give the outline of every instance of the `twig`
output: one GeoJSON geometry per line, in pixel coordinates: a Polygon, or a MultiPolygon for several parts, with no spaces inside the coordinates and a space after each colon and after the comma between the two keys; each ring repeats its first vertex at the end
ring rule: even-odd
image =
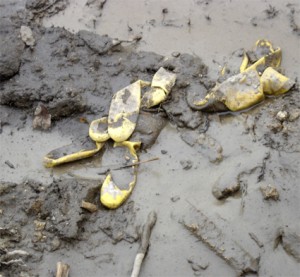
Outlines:
{"type": "Polygon", "coordinates": [[[141,267],[144,258],[147,252],[149,246],[149,242],[151,234],[152,229],[156,222],[157,216],[156,212],[153,211],[149,213],[146,224],[143,227],[143,233],[142,233],[140,246],[134,262],[133,270],[131,276],[132,277],[138,277],[141,267]]]}
{"type": "Polygon", "coordinates": [[[92,213],[97,211],[98,210],[96,205],[92,203],[82,200],[81,204],[81,208],[85,209],[92,213]]]}
{"type": "Polygon", "coordinates": [[[128,165],[120,166],[121,167],[114,169],[117,170],[130,167],[133,166],[138,165],[149,162],[157,160],[159,160],[159,157],[155,157],[144,161],[136,162],[128,165]]]}
{"type": "Polygon", "coordinates": [[[138,165],[149,162],[157,160],[159,160],[159,157],[156,157],[146,160],[138,162],[130,163],[132,164],[118,166],[118,165],[105,166],[104,168],[102,166],[102,171],[99,172],[98,175],[106,174],[109,170],[119,170],[130,167],[137,165],[138,165]],[[106,170],[105,168],[106,166],[107,168],[106,170]]]}
{"type": "Polygon", "coordinates": [[[68,277],[70,268],[71,267],[67,264],[62,263],[64,262],[58,262],[57,265],[57,270],[56,277],[68,277]]]}

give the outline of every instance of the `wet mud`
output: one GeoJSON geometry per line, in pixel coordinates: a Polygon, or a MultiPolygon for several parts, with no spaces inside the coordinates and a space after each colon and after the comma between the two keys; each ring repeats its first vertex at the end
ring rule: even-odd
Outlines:
{"type": "Polygon", "coordinates": [[[143,226],[150,212],[155,211],[158,216],[139,276],[297,276],[299,271],[299,181],[300,94],[299,87],[300,5],[295,1],[188,1],[183,5],[181,1],[129,1],[125,6],[114,0],[98,1],[8,1],[0,4],[0,132],[1,146],[0,169],[0,276],[54,276],[57,261],[62,261],[70,265],[70,276],[130,276],[143,234],[143,226]],[[111,100],[115,92],[140,79],[150,81],[160,66],[177,75],[176,83],[166,100],[158,106],[140,111],[137,125],[130,140],[142,141],[139,161],[154,160],[138,165],[138,181],[130,198],[117,210],[108,210],[100,204],[100,189],[108,169],[114,169],[119,181],[125,181],[126,172],[117,168],[124,163],[124,153],[110,142],[92,157],[50,169],[43,166],[43,157],[52,150],[69,145],[68,152],[74,150],[70,145],[78,145],[81,139],[88,137],[89,123],[108,114],[111,100]],[[277,97],[269,97],[250,109],[234,113],[223,110],[221,106],[208,111],[201,111],[192,103],[205,97],[208,90],[223,79],[238,73],[244,49],[251,49],[256,39],[268,38],[283,50],[282,71],[297,83],[288,93],[277,97]],[[225,64],[229,70],[221,78],[219,73],[225,64]],[[20,26],[28,26],[32,32],[20,26]]]}

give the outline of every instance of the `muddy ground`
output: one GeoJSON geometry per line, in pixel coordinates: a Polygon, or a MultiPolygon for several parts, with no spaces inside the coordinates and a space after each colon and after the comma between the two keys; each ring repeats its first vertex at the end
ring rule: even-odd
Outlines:
{"type": "Polygon", "coordinates": [[[129,276],[139,245],[140,234],[149,212],[157,211],[157,221],[152,233],[150,246],[141,271],[141,276],[233,276],[245,274],[255,276],[298,276],[300,257],[299,179],[300,99],[298,84],[284,96],[269,98],[252,109],[237,113],[202,113],[193,109],[191,102],[192,97],[203,97],[215,83],[222,65],[228,64],[231,75],[238,71],[243,49],[251,49],[256,39],[267,38],[283,50],[282,71],[295,81],[300,78],[300,4],[296,1],[240,1],[236,0],[180,1],[127,1],[126,5],[114,0],[74,1],[36,0],[20,1],[0,1],[0,130],[1,146],[0,169],[0,276],[55,276],[56,262],[61,261],[70,264],[70,276],[129,276]],[[100,153],[91,158],[53,169],[43,168],[43,156],[53,149],[87,137],[89,121],[107,115],[112,94],[135,80],[149,80],[161,65],[177,74],[177,82],[166,102],[155,109],[143,111],[133,138],[143,140],[140,161],[159,156],[159,160],[140,165],[137,185],[127,202],[115,211],[106,210],[99,202],[99,190],[105,175],[99,174],[103,165],[115,163],[112,147],[109,143],[100,153]],[[39,104],[44,104],[52,119],[50,129],[42,130],[33,128],[34,113],[39,104]],[[21,25],[30,26],[36,43],[27,46],[21,39],[19,34],[21,25]],[[94,203],[98,210],[93,214],[79,207],[82,200],[94,203]]]}

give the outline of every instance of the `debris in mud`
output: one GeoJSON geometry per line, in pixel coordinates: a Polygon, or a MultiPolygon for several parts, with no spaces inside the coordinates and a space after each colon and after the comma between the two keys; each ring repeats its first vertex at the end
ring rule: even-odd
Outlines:
{"type": "Polygon", "coordinates": [[[151,89],[145,92],[142,98],[141,102],[141,106],[143,107],[150,108],[154,106],[156,106],[166,100],[171,91],[171,90],[175,84],[177,76],[173,73],[166,70],[162,67],[154,74],[151,84],[151,89]]]}
{"type": "Polygon", "coordinates": [[[300,109],[293,109],[289,111],[289,119],[288,117],[289,122],[293,122],[297,120],[300,116],[300,109]]]}
{"type": "Polygon", "coordinates": [[[276,115],[276,119],[280,121],[281,122],[286,121],[288,118],[288,112],[286,111],[279,111],[276,115]]]}
{"type": "Polygon", "coordinates": [[[293,257],[299,264],[300,262],[300,241],[299,228],[299,224],[294,225],[296,226],[287,226],[283,227],[278,230],[278,235],[275,240],[275,248],[277,248],[278,244],[281,243],[283,247],[287,254],[293,257]]]}
{"type": "Polygon", "coordinates": [[[15,169],[15,167],[8,159],[7,161],[6,159],[5,164],[12,169],[15,169]]]}
{"type": "Polygon", "coordinates": [[[32,47],[35,45],[35,40],[33,36],[32,30],[27,26],[21,26],[20,31],[21,38],[22,40],[27,46],[32,47]]]}
{"type": "Polygon", "coordinates": [[[264,247],[264,245],[257,237],[254,233],[250,232],[249,235],[260,248],[264,247]]]}
{"type": "Polygon", "coordinates": [[[182,167],[184,170],[188,170],[192,168],[193,166],[193,162],[190,160],[181,160],[180,163],[182,167]]]}
{"type": "Polygon", "coordinates": [[[193,208],[191,212],[183,218],[183,226],[204,243],[214,252],[223,259],[231,266],[236,270],[239,275],[242,275],[248,273],[255,273],[258,271],[259,263],[259,257],[254,257],[243,248],[240,244],[236,242],[231,238],[225,235],[221,229],[212,221],[199,210],[193,208]]]}
{"type": "Polygon", "coordinates": [[[180,56],[180,52],[172,52],[172,56],[177,58],[178,57],[180,56]]]}
{"type": "Polygon", "coordinates": [[[268,9],[264,10],[265,13],[267,17],[267,19],[271,19],[275,18],[278,14],[279,12],[274,6],[270,5],[269,5],[268,9]]]}
{"type": "Polygon", "coordinates": [[[209,264],[208,262],[205,262],[199,259],[199,258],[192,257],[187,259],[188,263],[190,264],[192,269],[195,273],[196,276],[200,276],[202,270],[206,270],[208,268],[209,264]]]}
{"type": "MultiPolygon", "coordinates": [[[[106,177],[102,185],[100,195],[100,202],[106,207],[112,209],[116,209],[125,202],[131,193],[136,183],[137,177],[137,170],[138,156],[136,151],[141,148],[141,141],[129,141],[136,127],[140,111],[140,106],[150,108],[159,104],[166,99],[176,81],[176,74],[168,71],[162,67],[154,74],[151,84],[146,81],[138,80],[122,89],[116,92],[111,101],[108,117],[103,117],[91,122],[89,130],[89,138],[85,138],[81,141],[65,146],[61,147],[50,152],[44,157],[44,167],[51,167],[89,157],[99,152],[107,141],[111,139],[115,142],[114,147],[125,147],[128,153],[124,156],[127,161],[131,160],[131,165],[125,165],[122,169],[132,169],[132,180],[127,185],[126,189],[120,189],[118,185],[114,182],[113,170],[108,168],[111,172],[106,177]],[[142,88],[152,85],[150,89],[141,95],[142,88]]],[[[36,114],[46,113],[45,107],[40,106],[36,114]]],[[[35,118],[38,122],[39,118],[35,118]]]]}
{"type": "Polygon", "coordinates": [[[292,29],[292,30],[296,35],[300,36],[300,28],[297,24],[295,20],[295,13],[296,11],[292,4],[287,4],[287,6],[290,10],[289,15],[290,26],[292,29]]]}
{"type": "Polygon", "coordinates": [[[43,231],[45,228],[46,224],[47,223],[42,221],[36,220],[34,220],[35,230],[36,231],[43,231]]]}
{"type": "Polygon", "coordinates": [[[141,142],[124,141],[122,142],[115,142],[114,145],[116,147],[120,147],[125,150],[125,154],[120,157],[126,160],[132,162],[130,166],[124,166],[124,171],[122,172],[123,178],[116,184],[115,180],[116,175],[118,178],[118,172],[111,170],[105,178],[101,187],[100,194],[100,202],[106,207],[110,209],[116,209],[126,201],[129,197],[136,184],[137,178],[137,167],[136,163],[139,161],[138,156],[136,151],[140,148],[141,142]]]}
{"type": "Polygon", "coordinates": [[[141,80],[135,82],[116,92],[111,101],[109,110],[108,119],[108,125],[107,129],[109,136],[113,141],[118,142],[123,142],[129,139],[135,129],[140,109],[141,101],[141,89],[144,87],[149,86],[149,82],[145,82],[141,80]]]}
{"type": "Polygon", "coordinates": [[[11,267],[18,268],[22,269],[22,268],[26,269],[26,262],[31,255],[27,252],[23,250],[16,250],[8,251],[8,250],[3,248],[2,250],[1,248],[0,259],[0,268],[7,267],[11,267]]]}
{"type": "Polygon", "coordinates": [[[51,115],[48,111],[48,110],[43,104],[39,104],[36,109],[34,113],[33,126],[34,129],[39,129],[48,130],[51,126],[51,115]]]}
{"type": "Polygon", "coordinates": [[[30,260],[34,260],[33,255],[26,251],[22,249],[23,247],[21,243],[23,239],[21,232],[18,228],[12,227],[14,228],[6,227],[4,228],[0,227],[0,243],[1,241],[0,250],[0,265],[1,273],[8,273],[13,275],[3,275],[6,276],[22,276],[19,275],[22,271],[27,272],[28,270],[27,261],[28,263],[30,258],[30,260]]]}
{"type": "Polygon", "coordinates": [[[281,62],[281,49],[279,48],[274,49],[271,43],[266,40],[257,40],[254,51],[245,52],[240,68],[240,73],[230,77],[210,90],[205,97],[199,100],[194,99],[193,104],[198,107],[198,110],[207,111],[225,111],[223,110],[238,111],[247,109],[264,100],[265,95],[280,95],[286,93],[294,86],[295,82],[275,70],[279,69],[281,62]]]}
{"type": "Polygon", "coordinates": [[[180,196],[176,195],[176,196],[171,197],[171,201],[174,203],[180,200],[180,196]]]}
{"type": "Polygon", "coordinates": [[[233,195],[240,190],[240,184],[238,180],[239,179],[236,179],[233,181],[232,182],[231,175],[228,175],[227,178],[224,178],[224,176],[220,177],[219,179],[214,185],[212,189],[212,194],[219,200],[220,200],[229,196],[233,195]]]}
{"type": "Polygon", "coordinates": [[[83,8],[84,12],[90,15],[89,17],[84,17],[79,19],[80,22],[84,22],[84,24],[86,27],[95,29],[96,28],[99,21],[99,19],[102,15],[103,10],[107,0],[87,0],[84,7],[83,8]]]}
{"type": "Polygon", "coordinates": [[[7,182],[0,182],[0,196],[4,195],[11,192],[17,185],[15,183],[7,182]]]}
{"type": "Polygon", "coordinates": [[[27,0],[26,3],[26,9],[31,12],[36,19],[40,19],[46,16],[51,16],[63,10],[67,7],[68,1],[69,0],[27,0]]]}
{"type": "Polygon", "coordinates": [[[62,262],[58,262],[57,265],[56,277],[67,277],[69,276],[70,266],[67,264],[62,262]]]}
{"type": "Polygon", "coordinates": [[[94,6],[99,9],[103,9],[105,4],[106,4],[107,0],[87,0],[86,4],[84,5],[89,6],[93,6],[94,8],[94,6]]]}
{"type": "Polygon", "coordinates": [[[271,199],[276,201],[279,200],[279,193],[275,186],[274,186],[270,184],[266,186],[261,186],[260,189],[262,193],[265,200],[267,200],[271,199]]]}
{"type": "Polygon", "coordinates": [[[17,228],[11,227],[13,228],[4,227],[0,227],[1,243],[1,248],[11,248],[13,244],[18,243],[21,241],[22,237],[20,230],[17,228]]]}
{"type": "Polygon", "coordinates": [[[2,127],[6,125],[10,125],[9,124],[6,120],[7,119],[2,120],[4,119],[0,119],[0,134],[2,134],[3,128],[2,127]]]}
{"type": "Polygon", "coordinates": [[[44,157],[43,162],[45,167],[54,167],[58,165],[79,160],[82,159],[93,156],[95,154],[100,151],[104,144],[105,143],[99,143],[94,141],[88,137],[77,139],[77,140],[71,144],[60,147],[51,151],[44,157]]]}
{"type": "Polygon", "coordinates": [[[85,209],[86,210],[87,210],[92,213],[97,211],[98,210],[96,205],[92,203],[90,203],[86,201],[82,200],[81,204],[81,208],[85,209]]]}
{"type": "Polygon", "coordinates": [[[138,277],[139,275],[142,263],[148,251],[149,246],[150,242],[150,238],[152,230],[155,224],[157,219],[157,213],[153,211],[149,213],[147,218],[147,222],[144,224],[143,229],[141,236],[140,246],[136,256],[135,259],[132,272],[131,277],[138,277]]]}

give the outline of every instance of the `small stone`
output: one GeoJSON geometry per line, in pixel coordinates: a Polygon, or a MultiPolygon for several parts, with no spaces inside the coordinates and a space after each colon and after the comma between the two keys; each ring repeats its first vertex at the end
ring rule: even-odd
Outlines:
{"type": "Polygon", "coordinates": [[[180,163],[182,167],[184,170],[188,170],[192,168],[193,164],[194,163],[190,160],[184,160],[180,161],[180,163]]]}
{"type": "Polygon", "coordinates": [[[196,262],[195,260],[196,259],[192,257],[187,260],[191,265],[191,267],[194,272],[198,272],[202,270],[206,270],[208,268],[209,264],[208,262],[205,262],[201,260],[196,262]]]}
{"type": "Polygon", "coordinates": [[[232,179],[224,177],[216,182],[213,187],[212,190],[212,194],[219,200],[226,198],[233,195],[239,191],[240,189],[240,184],[237,179],[232,179]]]}
{"type": "Polygon", "coordinates": [[[34,232],[34,236],[32,240],[32,242],[45,242],[47,238],[48,237],[41,232],[42,231],[36,231],[38,232],[34,232]]]}
{"type": "Polygon", "coordinates": [[[37,231],[43,231],[45,229],[46,223],[47,222],[43,222],[41,221],[35,220],[34,223],[36,232],[37,231]]]}
{"type": "Polygon", "coordinates": [[[300,110],[294,110],[290,112],[289,117],[289,121],[292,122],[296,120],[300,117],[300,110]]]}
{"type": "Polygon", "coordinates": [[[43,203],[42,200],[38,199],[37,200],[36,199],[28,209],[26,212],[29,214],[35,215],[39,214],[42,210],[43,203]]]}
{"type": "Polygon", "coordinates": [[[180,56],[180,52],[175,52],[177,51],[173,52],[172,51],[172,56],[175,57],[179,57],[180,56]]]}
{"type": "Polygon", "coordinates": [[[56,237],[51,241],[51,251],[56,251],[58,248],[59,250],[59,248],[61,244],[60,240],[56,237]]]}
{"type": "Polygon", "coordinates": [[[21,26],[20,32],[21,36],[21,38],[26,45],[31,47],[35,45],[35,40],[33,36],[32,30],[27,26],[21,26]]]}
{"type": "Polygon", "coordinates": [[[161,150],[162,155],[163,154],[167,154],[167,151],[165,150],[161,150]]]}
{"type": "Polygon", "coordinates": [[[176,202],[179,200],[180,200],[180,196],[173,196],[172,198],[171,196],[171,201],[175,203],[176,202]]]}
{"type": "Polygon", "coordinates": [[[288,112],[286,111],[279,111],[276,116],[276,119],[280,121],[281,122],[282,122],[288,119],[288,112]]]}
{"type": "Polygon", "coordinates": [[[39,104],[36,109],[34,113],[35,116],[33,122],[33,128],[36,129],[41,129],[46,130],[50,128],[51,126],[51,115],[43,104],[39,104]]]}
{"type": "Polygon", "coordinates": [[[276,201],[279,200],[279,194],[275,186],[269,184],[268,186],[264,187],[262,187],[260,188],[265,200],[272,199],[276,201]]]}
{"type": "Polygon", "coordinates": [[[299,229],[297,225],[297,224],[291,226],[287,225],[279,229],[279,236],[277,239],[279,244],[281,241],[284,250],[285,250],[287,254],[294,258],[299,264],[300,262],[300,238],[299,229]]]}
{"type": "Polygon", "coordinates": [[[192,263],[192,265],[191,266],[193,271],[200,271],[201,269],[201,268],[198,264],[192,263]]]}
{"type": "Polygon", "coordinates": [[[11,168],[11,169],[15,169],[15,166],[9,161],[7,160],[6,159],[5,164],[11,168]]]}

